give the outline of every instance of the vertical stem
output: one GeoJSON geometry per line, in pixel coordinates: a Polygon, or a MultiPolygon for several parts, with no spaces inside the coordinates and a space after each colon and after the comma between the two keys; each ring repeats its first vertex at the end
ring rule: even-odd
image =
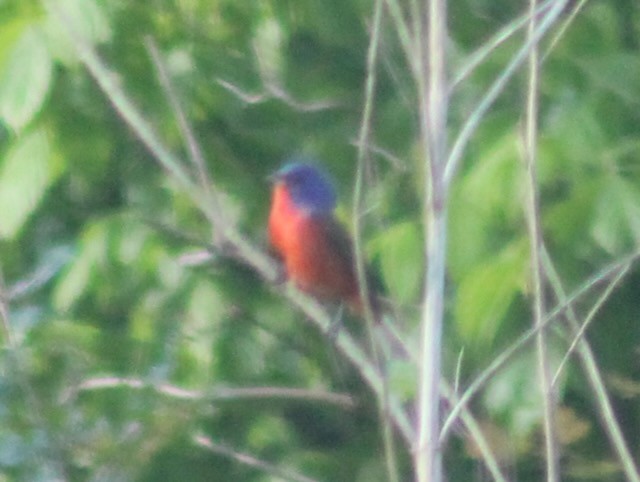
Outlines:
{"type": "Polygon", "coordinates": [[[428,261],[427,278],[427,285],[423,310],[422,330],[420,343],[418,412],[418,443],[416,449],[416,459],[417,481],[422,482],[441,481],[441,454],[439,444],[439,394],[438,390],[440,375],[443,305],[446,216],[444,209],[427,213],[427,257],[428,261]]]}
{"type": "Polygon", "coordinates": [[[382,389],[378,397],[377,405],[385,456],[385,464],[387,472],[387,479],[391,482],[399,482],[393,429],[390,417],[390,398],[387,373],[380,351],[375,339],[374,313],[371,306],[362,245],[361,224],[363,197],[363,186],[371,128],[373,114],[377,57],[380,39],[380,32],[382,20],[383,0],[375,0],[373,22],[371,28],[371,38],[367,58],[367,75],[365,83],[365,99],[358,141],[358,165],[353,200],[354,255],[359,289],[370,343],[371,354],[376,365],[380,367],[382,382],[382,389]]]}
{"type": "Polygon", "coordinates": [[[446,148],[447,94],[444,48],[446,44],[446,0],[429,0],[426,22],[428,33],[425,46],[423,38],[416,38],[419,44],[418,75],[417,84],[419,88],[421,135],[427,162],[426,179],[425,213],[427,280],[422,313],[422,328],[420,346],[417,415],[418,425],[415,458],[416,475],[419,482],[439,482],[442,478],[441,455],[439,444],[439,386],[441,375],[441,349],[446,242],[446,188],[443,182],[446,148]]]}
{"type": "MultiPolygon", "coordinates": [[[[537,123],[539,68],[538,45],[536,41],[531,47],[529,54],[529,71],[527,95],[526,118],[525,159],[526,167],[528,226],[531,250],[532,279],[534,298],[533,305],[535,327],[541,326],[545,317],[545,304],[543,282],[543,269],[541,256],[543,244],[539,213],[539,203],[537,189],[536,159],[537,155],[537,123]]],[[[536,344],[538,355],[538,372],[543,404],[545,443],[545,451],[547,470],[547,482],[555,482],[559,481],[559,457],[555,435],[554,413],[555,403],[551,380],[545,332],[541,329],[537,335],[536,344]]],[[[537,24],[535,13],[537,5],[537,0],[530,0],[530,17],[528,31],[528,39],[534,38],[537,24]]]]}

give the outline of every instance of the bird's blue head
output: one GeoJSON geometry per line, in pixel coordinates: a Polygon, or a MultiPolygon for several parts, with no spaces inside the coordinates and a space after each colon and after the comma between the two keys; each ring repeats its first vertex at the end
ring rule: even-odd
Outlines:
{"type": "Polygon", "coordinates": [[[296,206],[315,214],[329,213],[333,211],[336,206],[337,200],[335,189],[326,174],[319,168],[309,163],[293,161],[287,164],[274,174],[274,179],[278,182],[284,183],[289,195],[296,206]]]}

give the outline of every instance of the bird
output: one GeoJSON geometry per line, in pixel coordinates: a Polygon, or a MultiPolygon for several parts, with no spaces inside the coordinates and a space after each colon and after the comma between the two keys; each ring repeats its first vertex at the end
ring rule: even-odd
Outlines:
{"type": "MultiPolygon", "coordinates": [[[[354,258],[353,243],[345,228],[336,217],[337,196],[333,183],[319,166],[306,160],[296,159],[288,162],[271,176],[273,187],[268,223],[268,237],[273,252],[283,263],[286,276],[302,291],[322,301],[345,303],[357,314],[363,315],[363,305],[354,258]]],[[[376,312],[377,308],[377,282],[368,270],[366,274],[371,308],[376,312]]]]}

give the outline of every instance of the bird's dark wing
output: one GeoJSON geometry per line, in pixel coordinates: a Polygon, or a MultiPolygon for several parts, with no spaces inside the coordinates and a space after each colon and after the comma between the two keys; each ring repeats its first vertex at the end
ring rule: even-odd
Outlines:
{"type": "MultiPolygon", "coordinates": [[[[357,280],[357,269],[355,265],[354,250],[353,242],[345,228],[334,216],[328,216],[323,223],[326,228],[326,235],[337,255],[341,257],[345,264],[352,267],[353,271],[354,280],[357,280]]],[[[372,304],[376,309],[378,297],[384,293],[384,286],[378,273],[367,263],[365,267],[367,280],[367,286],[372,304]]]]}

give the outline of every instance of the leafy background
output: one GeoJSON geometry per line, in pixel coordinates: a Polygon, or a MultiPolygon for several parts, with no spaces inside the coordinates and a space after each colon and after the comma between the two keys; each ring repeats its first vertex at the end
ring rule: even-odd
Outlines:
{"type": "MultiPolygon", "coordinates": [[[[199,143],[222,204],[246,238],[263,249],[270,188],[265,178],[294,152],[319,157],[336,182],[342,202],[339,215],[349,223],[358,133],[361,122],[372,4],[361,1],[316,0],[139,2],[82,0],[0,2],[0,253],[4,331],[0,385],[0,480],[299,480],[364,481],[385,480],[375,400],[355,369],[342,359],[326,336],[249,267],[218,252],[203,256],[212,235],[210,225],[175,178],[162,169],[91,77],[78,45],[93,45],[110,70],[110,79],[126,93],[167,146],[180,157],[189,154],[158,67],[164,68],[199,143]],[[270,388],[310,390],[314,397],[265,396],[270,388]],[[320,398],[331,391],[348,397],[320,398]]],[[[568,294],[639,247],[640,234],[640,6],[631,0],[574,2],[543,44],[538,168],[542,226],[547,247],[568,294]]],[[[521,130],[527,84],[521,73],[507,85],[473,137],[451,192],[444,376],[463,387],[531,325],[529,254],[524,208],[521,130]]],[[[422,199],[415,92],[391,22],[385,17],[378,70],[370,169],[366,174],[365,252],[386,283],[402,331],[410,338],[417,328],[423,280],[422,199]]],[[[541,411],[532,349],[524,349],[490,381],[471,407],[510,480],[542,481],[541,411]]],[[[632,454],[638,455],[639,412],[640,272],[635,263],[599,309],[586,332],[632,454]]],[[[621,480],[621,467],[609,445],[581,365],[572,357],[559,376],[557,424],[562,453],[563,480],[621,480]]],[[[449,3],[450,44],[447,48],[452,79],[470,64],[470,55],[527,10],[524,2],[455,0],[449,3]]],[[[524,41],[519,29],[451,89],[450,131],[452,139],[481,96],[524,41]]],[[[490,480],[477,449],[462,429],[445,446],[445,470],[450,480],[490,480]]],[[[559,321],[550,332],[550,361],[557,366],[572,339],[559,321]]],[[[414,396],[413,371],[391,370],[392,389],[407,401],[414,396]]],[[[608,283],[600,276],[592,294],[578,300],[574,308],[582,322],[608,283]]],[[[401,480],[411,480],[410,449],[398,443],[401,480]]],[[[550,310],[557,302],[549,289],[550,310]]]]}

